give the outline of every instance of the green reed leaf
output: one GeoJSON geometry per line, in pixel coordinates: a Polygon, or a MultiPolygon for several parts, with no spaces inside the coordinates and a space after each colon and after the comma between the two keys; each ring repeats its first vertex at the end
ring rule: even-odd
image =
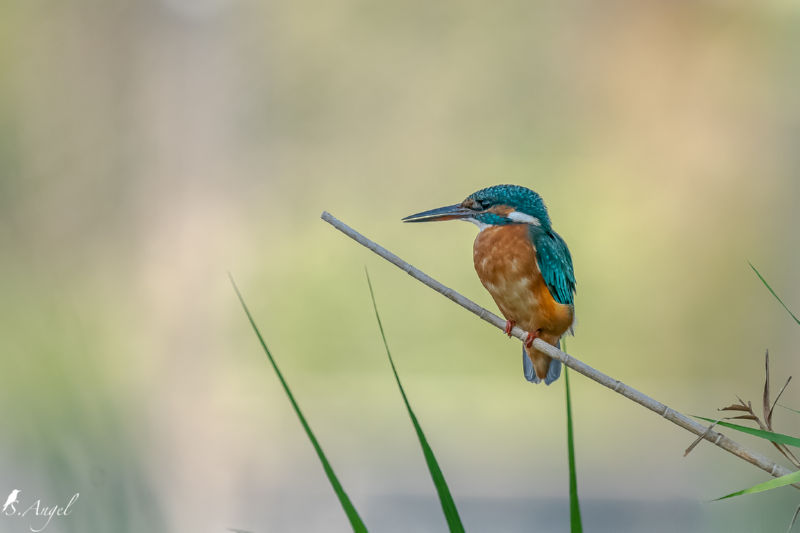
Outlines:
{"type": "Polygon", "coordinates": [[[717,501],[742,495],[756,493],[774,489],[800,482],[800,470],[756,485],[721,497],[714,500],[717,501]]]}
{"type": "Polygon", "coordinates": [[[800,320],[787,306],[775,292],[772,288],[756,268],[753,264],[748,261],[748,263],[753,270],[757,275],[762,282],[771,293],[778,301],[794,320],[800,326],[800,320]]]}
{"type": "Polygon", "coordinates": [[[462,533],[465,531],[456,507],[443,474],[433,452],[413,411],[402,385],[393,360],[378,311],[373,289],[369,275],[365,268],[371,298],[380,332],[395,379],[415,430],[426,462],[439,497],[440,503],[450,531],[462,533]]]}
{"type": "Polygon", "coordinates": [[[350,522],[354,532],[359,533],[366,533],[367,529],[338,479],[298,405],[287,383],[279,369],[260,332],[233,278],[229,273],[230,280],[247,317],[257,337],[288,397],[305,431],[323,466],[325,472],[350,522]]]}
{"type": "Polygon", "coordinates": [[[763,439],[777,443],[800,447],[800,438],[794,437],[787,435],[763,430],[723,421],[718,421],[708,418],[694,415],[697,418],[712,423],[716,422],[718,426],[722,426],[759,437],[763,439]]]}
{"type": "MultiPolygon", "coordinates": [[[[569,370],[565,365],[564,370],[564,375],[566,395],[567,429],[567,442],[568,452],[569,474],[570,512],[570,524],[572,533],[582,533],[582,523],[577,485],[577,477],[575,455],[573,425],[569,379],[569,370]]],[[[565,340],[562,340],[564,352],[567,349],[565,340]]]]}

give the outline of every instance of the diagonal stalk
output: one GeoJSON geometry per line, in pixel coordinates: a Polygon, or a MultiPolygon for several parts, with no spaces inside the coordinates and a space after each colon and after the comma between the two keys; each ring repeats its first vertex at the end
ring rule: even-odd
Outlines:
{"type": "MultiPolygon", "coordinates": [[[[566,366],[663,417],[674,424],[694,434],[703,438],[743,460],[748,462],[776,477],[787,475],[793,472],[759,453],[748,449],[720,433],[707,428],[698,422],[637,390],[611,377],[537,338],[533,341],[535,348],[549,356],[560,361],[566,366]]],[[[434,279],[340,221],[327,212],[323,212],[321,218],[335,228],[404,271],[419,281],[501,330],[505,329],[506,321],[434,279]]],[[[528,333],[515,326],[511,333],[515,337],[522,341],[526,339],[528,333]]]]}

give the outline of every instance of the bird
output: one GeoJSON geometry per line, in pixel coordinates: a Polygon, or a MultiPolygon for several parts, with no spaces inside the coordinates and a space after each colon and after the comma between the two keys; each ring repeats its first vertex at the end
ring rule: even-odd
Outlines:
{"type": "Polygon", "coordinates": [[[560,376],[562,363],[533,348],[533,339],[538,338],[560,349],[560,339],[567,331],[571,333],[575,317],[574,298],[576,291],[576,281],[570,252],[564,239],[553,230],[547,209],[541,196],[531,189],[517,185],[504,184],[484,188],[473,193],[460,203],[409,215],[401,220],[409,223],[455,220],[464,220],[475,224],[480,229],[473,246],[473,262],[480,281],[490,294],[506,320],[505,333],[510,337],[515,324],[528,332],[522,348],[523,372],[527,381],[549,385],[560,376]]]}
{"type": "Polygon", "coordinates": [[[21,491],[18,489],[14,489],[9,495],[3,507],[1,512],[5,513],[7,508],[15,503],[18,503],[18,495],[21,491]]]}

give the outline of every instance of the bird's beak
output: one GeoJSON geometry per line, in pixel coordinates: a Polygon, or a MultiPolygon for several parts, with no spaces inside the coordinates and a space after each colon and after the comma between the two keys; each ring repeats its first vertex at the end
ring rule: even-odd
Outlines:
{"type": "Polygon", "coordinates": [[[447,206],[422,212],[408,216],[402,219],[405,222],[427,222],[434,221],[455,220],[467,218],[474,216],[475,211],[463,207],[459,204],[447,206]]]}

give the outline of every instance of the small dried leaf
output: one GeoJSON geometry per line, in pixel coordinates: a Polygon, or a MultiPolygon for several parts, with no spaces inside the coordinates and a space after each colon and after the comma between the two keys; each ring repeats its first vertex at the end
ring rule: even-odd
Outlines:
{"type": "Polygon", "coordinates": [[[758,417],[749,414],[747,415],[743,415],[732,417],[727,417],[726,420],[728,419],[732,420],[739,419],[744,419],[749,420],[758,421],[758,417]]]}
{"type": "Polygon", "coordinates": [[[722,419],[720,419],[710,425],[703,434],[697,437],[684,452],[684,457],[688,456],[688,455],[701,441],[705,439],[705,438],[722,419]]]}
{"type": "Polygon", "coordinates": [[[746,405],[736,404],[732,404],[732,405],[718,409],[718,411],[744,411],[746,412],[750,410],[746,405]]]}
{"type": "Polygon", "coordinates": [[[685,451],[683,456],[686,457],[697,446],[705,437],[701,436],[699,436],[692,443],[685,451]]]}
{"type": "Polygon", "coordinates": [[[752,406],[750,401],[746,402],[743,400],[737,395],[736,397],[743,406],[747,406],[749,411],[753,412],[752,411],[752,406]]]}

